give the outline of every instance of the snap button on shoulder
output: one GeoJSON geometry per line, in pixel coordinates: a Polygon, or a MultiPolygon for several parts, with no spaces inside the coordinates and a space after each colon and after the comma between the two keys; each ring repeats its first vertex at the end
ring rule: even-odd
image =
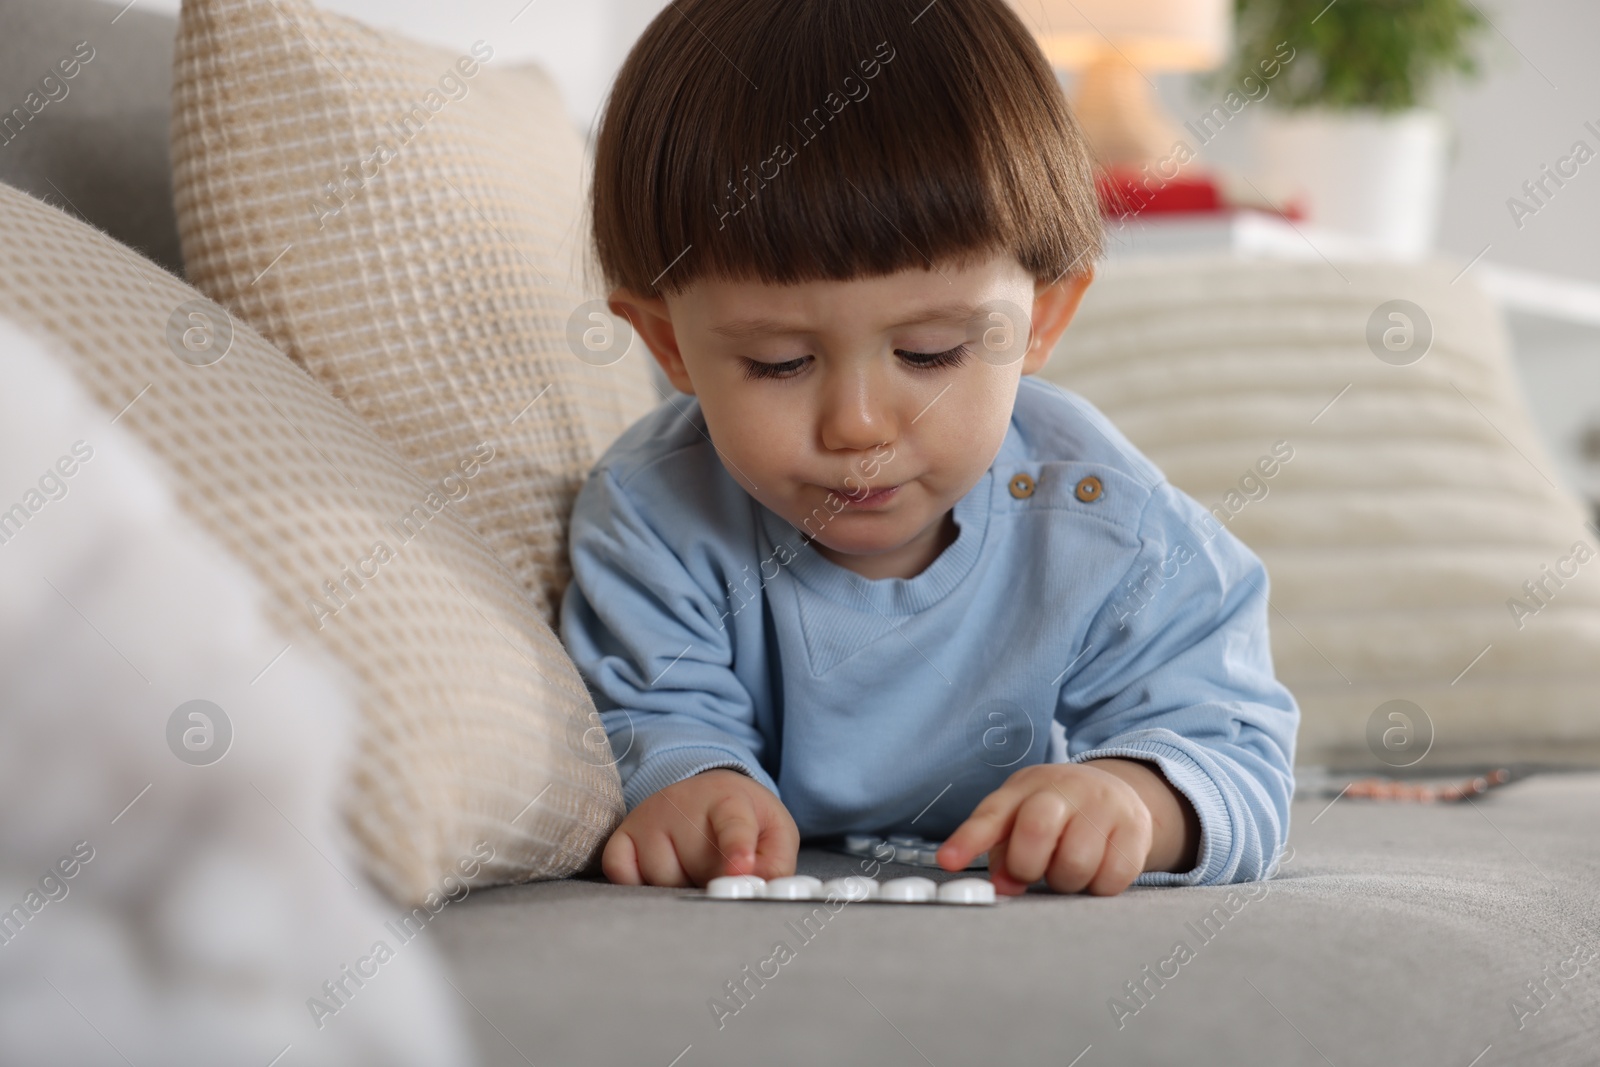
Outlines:
{"type": "Polygon", "coordinates": [[[1034,479],[1028,474],[1019,472],[1010,480],[1009,491],[1014,498],[1023,499],[1030,497],[1034,493],[1036,486],[1034,479]]]}
{"type": "Polygon", "coordinates": [[[1076,498],[1082,502],[1088,503],[1096,501],[1102,496],[1103,490],[1102,482],[1096,477],[1091,475],[1085,477],[1078,482],[1075,491],[1076,498]]]}

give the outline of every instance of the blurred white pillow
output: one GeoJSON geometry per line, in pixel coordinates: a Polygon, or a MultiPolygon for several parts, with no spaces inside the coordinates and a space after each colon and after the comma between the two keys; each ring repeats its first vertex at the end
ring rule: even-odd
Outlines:
{"type": "Polygon", "coordinates": [[[262,620],[257,584],[180,513],[141,446],[85,395],[43,343],[0,318],[0,718],[0,1062],[31,1065],[218,1064],[457,1064],[473,1061],[458,1018],[462,1005],[425,934],[407,942],[395,935],[399,912],[366,886],[337,814],[337,798],[357,712],[333,661],[277,636],[262,620]],[[346,966],[372,974],[352,980],[346,966]]]}

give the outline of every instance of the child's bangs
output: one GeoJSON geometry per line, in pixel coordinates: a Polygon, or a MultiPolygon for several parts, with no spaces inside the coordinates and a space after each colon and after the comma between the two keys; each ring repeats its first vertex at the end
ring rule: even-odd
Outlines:
{"type": "Polygon", "coordinates": [[[1046,282],[1089,268],[1101,246],[1100,217],[1086,151],[1057,84],[1031,36],[1001,0],[985,6],[981,18],[948,5],[892,0],[827,0],[793,5],[752,0],[714,14],[699,2],[680,2],[681,19],[665,13],[641,40],[617,80],[598,139],[593,204],[597,249],[609,282],[645,295],[680,291],[700,277],[758,280],[773,284],[854,279],[1010,251],[1033,276],[1046,282]]]}

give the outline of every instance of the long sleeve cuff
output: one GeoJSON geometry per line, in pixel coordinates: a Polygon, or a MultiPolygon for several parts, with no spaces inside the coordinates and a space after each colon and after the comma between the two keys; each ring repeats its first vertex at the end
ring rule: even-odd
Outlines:
{"type": "Polygon", "coordinates": [[[626,810],[630,812],[647,797],[661,789],[706,770],[725,767],[741,771],[778,796],[778,788],[774,780],[746,753],[712,745],[683,745],[654,751],[627,777],[623,791],[626,810]]]}
{"type": "Polygon", "coordinates": [[[1196,866],[1188,872],[1149,871],[1141,873],[1134,881],[1134,885],[1157,886],[1181,886],[1215,884],[1223,881],[1233,849],[1234,834],[1228,807],[1217,784],[1192,756],[1177,746],[1157,740],[1139,740],[1108,745],[1073,756],[1069,762],[1079,763],[1094,759],[1116,757],[1155,762],[1169,783],[1187,798],[1197,813],[1201,830],[1196,866]]]}

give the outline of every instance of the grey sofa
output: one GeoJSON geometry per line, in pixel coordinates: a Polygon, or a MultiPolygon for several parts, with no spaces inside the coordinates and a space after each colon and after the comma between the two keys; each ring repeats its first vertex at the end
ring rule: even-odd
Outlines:
{"type": "MultiPolygon", "coordinates": [[[[622,887],[585,879],[480,890],[443,911],[428,931],[448,960],[484,1064],[932,1063],[1127,1064],[1592,1064],[1600,1062],[1600,852],[1590,835],[1600,804],[1600,772],[1539,774],[1464,804],[1413,805],[1310,795],[1294,803],[1290,853],[1273,881],[1240,887],[1132,890],[1109,900],[1033,892],[990,909],[854,906],[835,912],[805,904],[710,903],[687,891],[622,887]],[[790,949],[774,974],[770,963],[779,941],[790,949]]],[[[96,53],[61,98],[0,136],[0,180],[75,212],[158,263],[181,273],[166,152],[167,94],[174,22],[167,17],[85,0],[0,0],[0,107],[20,102],[46,65],[86,39],[96,53]]],[[[799,869],[822,877],[858,871],[858,860],[808,847],[799,869]]],[[[914,872],[889,864],[880,878],[914,872]]]]}

